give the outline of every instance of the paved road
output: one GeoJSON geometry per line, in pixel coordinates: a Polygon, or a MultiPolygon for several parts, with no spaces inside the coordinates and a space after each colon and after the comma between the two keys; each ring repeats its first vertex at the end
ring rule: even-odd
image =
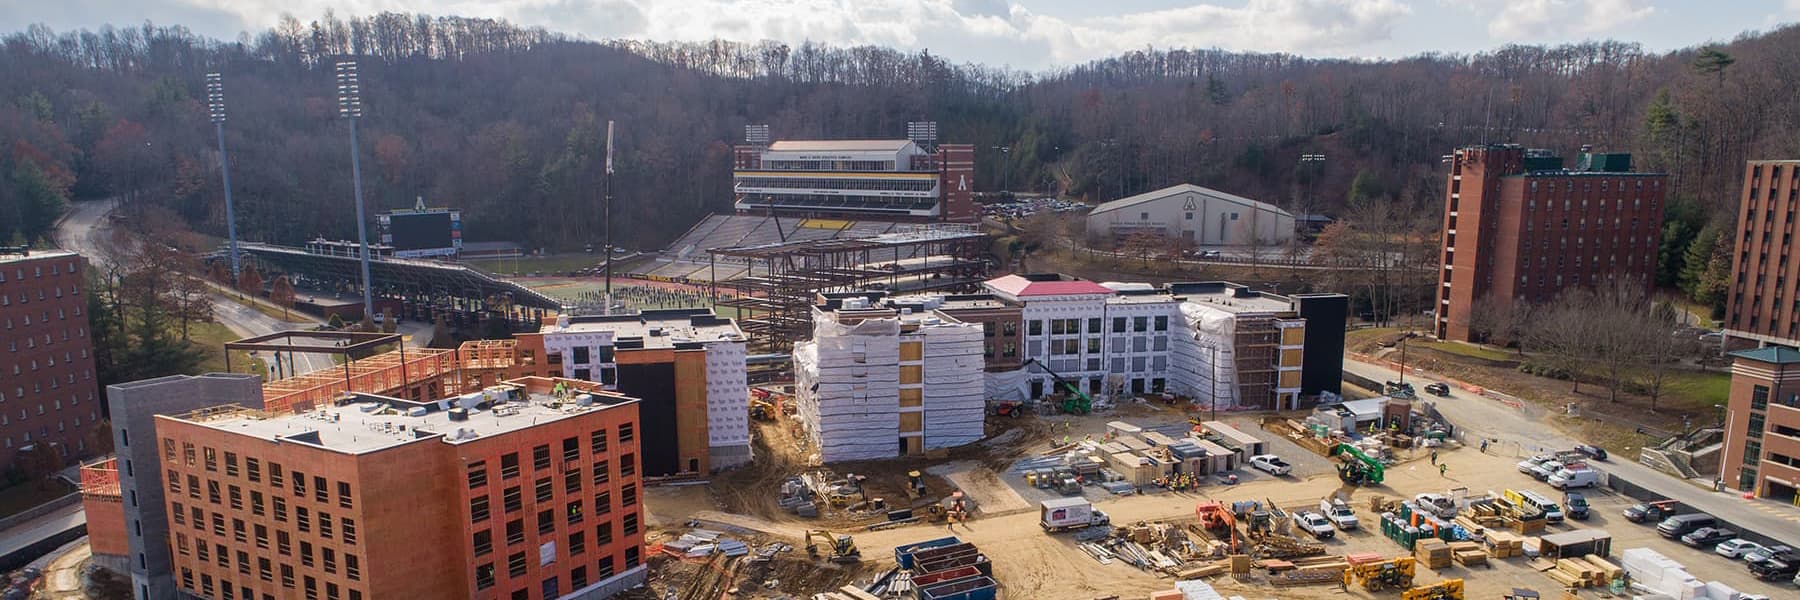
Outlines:
{"type": "MultiPolygon", "coordinates": [[[[1615,459],[1594,465],[1600,470],[1615,474],[1665,497],[1675,499],[1710,514],[1725,517],[1741,527],[1769,536],[1791,546],[1800,547],[1800,508],[1766,500],[1747,500],[1736,494],[1711,492],[1638,463],[1615,459]]],[[[1459,427],[1480,436],[1500,440],[1497,451],[1512,452],[1516,448],[1527,457],[1541,449],[1565,449],[1577,443],[1544,421],[1545,411],[1527,404],[1524,410],[1516,410],[1498,401],[1470,393],[1453,386],[1451,398],[1436,402],[1438,410],[1459,427]]],[[[1346,357],[1344,364],[1346,371],[1378,381],[1393,379],[1396,373],[1388,367],[1355,361],[1346,357]]]]}
{"type": "MultiPolygon", "coordinates": [[[[116,199],[76,202],[71,210],[58,224],[54,237],[59,247],[77,252],[85,257],[102,271],[116,264],[115,248],[111,237],[108,216],[117,205],[116,199]]],[[[306,327],[302,324],[285,322],[243,305],[221,293],[214,293],[215,319],[238,335],[246,337],[306,327]]],[[[301,373],[334,367],[329,355],[298,354],[294,361],[296,370],[301,373]]]]}
{"type": "Polygon", "coordinates": [[[75,527],[85,524],[86,519],[82,504],[78,502],[6,530],[0,536],[0,556],[9,555],[42,540],[53,537],[75,527]]]}

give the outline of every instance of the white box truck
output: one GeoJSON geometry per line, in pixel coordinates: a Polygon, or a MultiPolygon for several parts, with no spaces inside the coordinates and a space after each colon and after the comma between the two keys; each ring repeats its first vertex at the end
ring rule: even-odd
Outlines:
{"type": "Polygon", "coordinates": [[[1548,482],[1553,488],[1560,489],[1582,488],[1596,486],[1599,481],[1599,475],[1597,471],[1586,468],[1562,468],[1548,478],[1548,482]]]}
{"type": "Polygon", "coordinates": [[[1109,524],[1111,518],[1102,511],[1093,508],[1092,503],[1082,498],[1063,498],[1040,502],[1040,524],[1046,531],[1054,533],[1069,530],[1109,524]]]}

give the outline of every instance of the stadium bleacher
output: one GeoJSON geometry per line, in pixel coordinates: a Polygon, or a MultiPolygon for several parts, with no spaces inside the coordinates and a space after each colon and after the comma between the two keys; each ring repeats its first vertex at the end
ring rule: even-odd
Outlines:
{"type": "Polygon", "coordinates": [[[715,266],[711,264],[708,249],[764,245],[790,241],[867,238],[894,231],[899,225],[893,222],[786,217],[779,220],[763,215],[715,215],[705,218],[672,243],[653,261],[646,263],[634,271],[643,274],[674,279],[709,280],[715,270],[720,281],[741,277],[747,267],[741,263],[721,262],[715,266]]]}

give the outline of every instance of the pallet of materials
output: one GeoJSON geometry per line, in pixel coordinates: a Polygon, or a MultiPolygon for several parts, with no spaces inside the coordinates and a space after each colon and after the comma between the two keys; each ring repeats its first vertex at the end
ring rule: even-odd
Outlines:
{"type": "Polygon", "coordinates": [[[1418,539],[1413,548],[1414,556],[1420,565],[1435,570],[1449,567],[1453,559],[1450,543],[1434,538],[1418,539]]]}
{"type": "Polygon", "coordinates": [[[1487,551],[1492,558],[1504,559],[1523,555],[1523,538],[1515,534],[1501,531],[1488,531],[1484,539],[1487,547],[1487,551]]]}

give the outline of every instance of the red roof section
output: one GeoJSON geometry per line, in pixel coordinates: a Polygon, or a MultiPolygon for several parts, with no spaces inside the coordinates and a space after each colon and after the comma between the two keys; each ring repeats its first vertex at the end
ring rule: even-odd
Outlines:
{"type": "Polygon", "coordinates": [[[990,280],[985,283],[997,291],[1018,297],[1065,295],[1110,295],[1114,291],[1091,281],[1076,279],[1064,279],[1053,281],[1035,281],[1019,275],[1013,274],[990,280]]]}

